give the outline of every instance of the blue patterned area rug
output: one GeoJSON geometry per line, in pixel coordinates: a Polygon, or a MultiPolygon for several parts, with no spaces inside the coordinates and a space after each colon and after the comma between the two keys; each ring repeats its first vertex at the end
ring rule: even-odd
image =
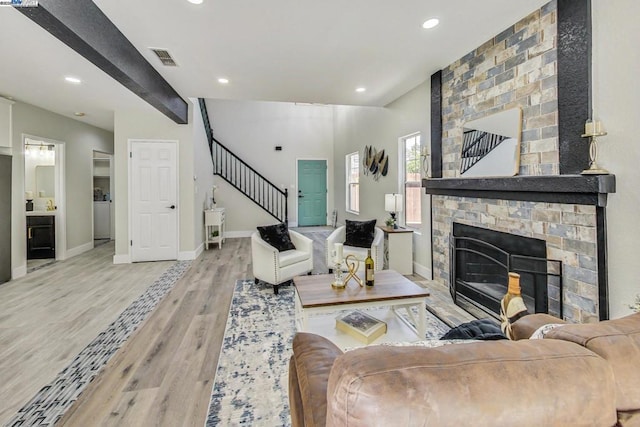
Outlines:
{"type": "MultiPolygon", "coordinates": [[[[292,352],[292,342],[295,331],[294,318],[294,289],[289,286],[281,287],[278,295],[274,295],[272,287],[261,282],[257,285],[251,280],[237,280],[229,312],[206,422],[206,427],[223,426],[291,426],[288,398],[288,365],[292,352]]],[[[427,311],[427,339],[437,339],[450,328],[427,311]]]]}

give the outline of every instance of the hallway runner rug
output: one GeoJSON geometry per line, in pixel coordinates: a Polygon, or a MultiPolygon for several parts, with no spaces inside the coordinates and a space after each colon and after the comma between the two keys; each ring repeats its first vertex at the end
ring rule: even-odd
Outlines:
{"type": "Polygon", "coordinates": [[[53,381],[41,389],[6,425],[11,427],[16,426],[53,426],[64,414],[78,398],[81,393],[96,376],[109,360],[153,310],[191,265],[191,261],[178,261],[167,269],[164,273],[149,286],[145,292],[134,301],[102,332],[76,356],[69,366],[59,373],[53,381]]]}
{"type": "MultiPolygon", "coordinates": [[[[261,282],[256,285],[252,280],[237,280],[228,316],[206,423],[206,427],[223,426],[262,426],[267,427],[291,425],[288,398],[288,365],[292,352],[292,341],[295,333],[294,316],[294,289],[290,286],[281,287],[278,295],[274,295],[272,287],[261,282]]],[[[427,311],[427,340],[437,340],[450,328],[427,311]]]]}

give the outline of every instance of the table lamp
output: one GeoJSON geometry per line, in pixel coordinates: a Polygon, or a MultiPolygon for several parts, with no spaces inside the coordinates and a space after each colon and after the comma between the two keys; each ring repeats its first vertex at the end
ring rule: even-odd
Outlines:
{"type": "Polygon", "coordinates": [[[385,211],[389,212],[393,221],[393,228],[398,229],[396,217],[396,213],[401,212],[403,207],[403,195],[394,193],[392,194],[385,194],[385,211]]]}

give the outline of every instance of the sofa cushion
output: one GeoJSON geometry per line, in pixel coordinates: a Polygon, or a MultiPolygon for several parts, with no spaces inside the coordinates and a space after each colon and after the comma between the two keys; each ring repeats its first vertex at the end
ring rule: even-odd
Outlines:
{"type": "Polygon", "coordinates": [[[262,239],[270,245],[277,249],[280,252],[295,249],[295,247],[290,238],[287,225],[283,223],[266,226],[258,226],[257,229],[262,239]]]}
{"type": "Polygon", "coordinates": [[[365,248],[370,248],[375,237],[375,229],[376,219],[368,221],[357,221],[345,220],[346,226],[346,236],[344,245],[365,248]]]}
{"type": "Polygon", "coordinates": [[[286,250],[288,251],[283,251],[279,253],[279,267],[281,268],[304,261],[310,258],[311,254],[309,253],[297,250],[286,250]]]}
{"type": "Polygon", "coordinates": [[[545,339],[551,339],[569,341],[581,345],[597,354],[609,362],[613,370],[616,384],[616,400],[618,410],[625,411],[640,410],[640,370],[637,365],[640,360],[640,312],[619,319],[604,321],[594,324],[568,324],[550,331],[546,334],[545,339]]]}
{"type": "Polygon", "coordinates": [[[296,383],[289,382],[290,405],[298,404],[298,408],[292,409],[292,423],[304,418],[304,427],[324,427],[326,422],[327,392],[327,382],[330,372],[335,360],[342,352],[335,344],[323,337],[308,333],[299,333],[294,336],[292,345],[293,349],[292,364],[295,368],[296,383]]]}
{"type": "Polygon", "coordinates": [[[515,322],[511,324],[513,339],[514,340],[528,339],[537,330],[544,325],[548,324],[567,323],[562,320],[549,314],[538,313],[534,314],[530,314],[522,317],[515,322]]]}
{"type": "Polygon", "coordinates": [[[613,373],[607,362],[592,352],[571,343],[554,340],[516,341],[500,340],[427,348],[372,346],[348,352],[336,359],[329,378],[327,393],[327,426],[341,426],[360,427],[376,425],[418,426],[429,425],[520,426],[613,426],[616,422],[613,373]]]}

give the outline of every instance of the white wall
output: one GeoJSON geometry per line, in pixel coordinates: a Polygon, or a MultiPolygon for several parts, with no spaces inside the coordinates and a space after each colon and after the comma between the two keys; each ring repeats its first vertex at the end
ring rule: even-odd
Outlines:
{"type": "MultiPolygon", "coordinates": [[[[334,189],[336,206],[338,210],[338,222],[343,224],[345,219],[377,219],[379,225],[383,225],[385,219],[390,216],[384,209],[384,194],[398,192],[399,188],[398,170],[399,138],[420,131],[423,146],[430,146],[430,83],[427,81],[393,102],[384,108],[345,106],[335,106],[335,185],[334,189]],[[389,171],[387,176],[375,181],[371,175],[364,176],[361,171],[360,182],[360,215],[345,212],[345,157],[347,153],[359,152],[361,157],[365,145],[372,146],[378,150],[384,149],[389,156],[389,171]]],[[[422,192],[422,227],[419,233],[414,233],[414,254],[415,272],[430,278],[431,272],[430,209],[429,198],[422,192]]]]}
{"type": "Polygon", "coordinates": [[[179,200],[178,204],[179,224],[179,258],[189,259],[195,257],[197,248],[194,236],[195,185],[194,180],[193,106],[189,104],[189,125],[178,125],[170,119],[150,106],[144,105],[140,109],[124,110],[116,110],[114,119],[115,153],[114,157],[115,165],[114,176],[117,199],[115,203],[116,229],[116,253],[113,261],[118,263],[129,262],[129,258],[128,203],[128,144],[130,139],[178,141],[178,154],[179,182],[178,186],[179,200]]]}
{"type": "Polygon", "coordinates": [[[640,91],[637,81],[637,72],[640,68],[640,57],[637,32],[640,13],[640,3],[636,0],[593,0],[592,4],[593,18],[593,98],[594,116],[602,121],[608,135],[599,139],[598,164],[616,175],[616,193],[608,196],[607,215],[610,307],[612,319],[632,312],[628,308],[640,291],[640,282],[636,268],[638,261],[638,246],[640,242],[640,228],[637,223],[640,212],[640,146],[637,135],[638,123],[640,116],[640,91]]]}
{"type": "MultiPolygon", "coordinates": [[[[328,185],[329,193],[327,209],[330,219],[333,208],[333,195],[330,191],[333,187],[333,109],[328,106],[274,102],[218,100],[208,99],[207,104],[214,137],[264,176],[282,189],[287,188],[290,194],[288,207],[290,225],[295,226],[297,222],[297,189],[296,164],[298,159],[326,159],[328,163],[328,185]],[[282,151],[275,151],[275,146],[282,146],[282,151]]],[[[224,206],[226,210],[226,229],[232,235],[244,235],[254,230],[256,226],[277,221],[218,177],[215,184],[220,188],[216,193],[217,206],[224,206]]]]}
{"type": "Polygon", "coordinates": [[[92,226],[93,180],[91,173],[93,150],[109,153],[113,152],[113,134],[109,132],[22,102],[17,102],[13,105],[12,162],[12,271],[26,272],[26,223],[24,194],[25,166],[24,154],[22,148],[22,134],[52,139],[65,144],[66,243],[66,251],[76,251],[83,248],[91,249],[93,232],[92,226]]]}
{"type": "Polygon", "coordinates": [[[198,253],[203,249],[205,236],[204,231],[204,219],[203,210],[208,206],[207,199],[211,197],[212,188],[214,184],[213,165],[199,105],[197,99],[190,99],[193,106],[193,144],[194,156],[193,160],[194,164],[194,215],[193,221],[194,245],[198,253]]]}

